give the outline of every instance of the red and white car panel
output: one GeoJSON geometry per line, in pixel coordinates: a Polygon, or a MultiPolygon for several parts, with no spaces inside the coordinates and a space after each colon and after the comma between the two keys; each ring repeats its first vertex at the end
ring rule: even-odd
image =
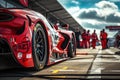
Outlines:
{"type": "MultiPolygon", "coordinates": [[[[50,24],[45,17],[41,14],[32,10],[27,9],[11,8],[4,8],[0,3],[0,6],[2,6],[0,9],[0,56],[2,57],[0,60],[0,64],[2,69],[8,67],[20,66],[28,68],[28,67],[32,67],[36,70],[42,69],[47,65],[49,65],[65,59],[68,57],[74,57],[76,53],[76,46],[75,35],[73,31],[63,30],[57,30],[52,26],[50,24]]],[[[2,3],[1,1],[7,2],[7,4],[11,1],[15,1],[14,3],[14,7],[16,3],[18,5],[18,1],[12,0],[1,0],[0,2],[2,3]]],[[[20,2],[23,1],[28,1],[26,0],[20,0],[19,3],[23,4],[23,5],[27,6],[27,2],[20,2]]]]}

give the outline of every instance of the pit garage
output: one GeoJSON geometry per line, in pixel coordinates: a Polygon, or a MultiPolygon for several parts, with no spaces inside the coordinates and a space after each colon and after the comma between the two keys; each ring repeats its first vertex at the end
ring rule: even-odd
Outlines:
{"type": "MultiPolygon", "coordinates": [[[[89,79],[93,80],[98,79],[98,80],[105,79],[120,79],[120,49],[113,46],[110,46],[110,47],[106,49],[102,49],[101,45],[97,45],[95,50],[91,47],[86,49],[84,48],[76,48],[76,56],[72,57],[73,58],[68,57],[62,60],[58,61],[53,64],[48,65],[44,68],[38,71],[35,71],[30,68],[16,68],[4,69],[0,70],[0,80],[35,80],[33,79],[44,80],[54,79],[56,80],[60,79],[64,80],[65,79],[69,80],[73,79],[77,80],[82,79],[89,79]]],[[[28,0],[29,6],[29,8],[36,11],[41,13],[48,19],[51,24],[55,24],[57,20],[58,21],[59,21],[61,25],[68,24],[69,24],[69,29],[75,32],[76,28],[79,28],[81,32],[82,32],[84,28],[63,8],[57,0],[28,0]]],[[[55,58],[52,58],[53,62],[54,61],[53,59],[55,58]]],[[[59,55],[61,56],[63,56],[64,55],[59,55]]],[[[54,55],[57,56],[59,56],[58,55],[54,55]]],[[[0,36],[1,38],[1,34],[0,36]]],[[[64,56],[66,56],[65,54],[64,56]]],[[[29,55],[28,57],[30,57],[29,55]]],[[[4,64],[4,61],[3,62],[4,64]]]]}
{"type": "Polygon", "coordinates": [[[55,0],[48,1],[44,0],[46,1],[40,0],[29,0],[30,6],[29,4],[30,8],[31,9],[32,9],[41,13],[45,16],[47,16],[45,17],[51,21],[51,22],[55,24],[57,22],[55,21],[60,21],[61,25],[64,24],[69,24],[70,25],[70,29],[72,30],[76,30],[75,29],[77,26],[82,32],[83,29],[81,25],[76,21],[75,20],[62,6],[62,4],[61,6],[59,2],[55,0]]]}

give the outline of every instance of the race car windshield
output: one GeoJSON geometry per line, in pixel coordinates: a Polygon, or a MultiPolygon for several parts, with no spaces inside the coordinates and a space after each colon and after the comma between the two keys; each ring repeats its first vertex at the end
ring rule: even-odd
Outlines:
{"type": "Polygon", "coordinates": [[[18,0],[0,0],[0,8],[24,8],[19,2],[18,0]]]}

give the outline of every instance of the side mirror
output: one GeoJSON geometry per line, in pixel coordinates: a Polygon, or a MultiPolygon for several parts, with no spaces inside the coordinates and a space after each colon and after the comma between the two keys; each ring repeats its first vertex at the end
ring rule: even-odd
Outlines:
{"type": "Polygon", "coordinates": [[[69,24],[66,24],[62,25],[63,28],[67,30],[69,29],[69,24]]]}
{"type": "Polygon", "coordinates": [[[28,7],[28,0],[19,0],[19,1],[23,6],[28,7]]]}

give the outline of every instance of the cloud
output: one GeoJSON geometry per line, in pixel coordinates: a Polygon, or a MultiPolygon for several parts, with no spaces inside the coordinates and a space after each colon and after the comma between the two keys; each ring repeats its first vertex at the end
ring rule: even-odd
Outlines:
{"type": "Polygon", "coordinates": [[[96,2],[95,6],[102,9],[107,8],[113,9],[117,9],[118,10],[117,4],[116,6],[114,3],[106,1],[102,1],[97,3],[96,2]]]}
{"type": "Polygon", "coordinates": [[[80,11],[80,7],[76,6],[75,7],[71,7],[66,10],[73,16],[76,17],[79,15],[80,11]]]}
{"type": "Polygon", "coordinates": [[[75,0],[72,0],[72,3],[77,4],[79,4],[79,2],[75,0]]]}
{"type": "MultiPolygon", "coordinates": [[[[93,32],[94,28],[99,36],[99,34],[100,30],[104,28],[106,27],[104,26],[115,25],[120,25],[120,14],[118,6],[113,2],[115,1],[120,1],[118,0],[110,0],[112,1],[104,0],[105,1],[101,0],[97,0],[100,1],[94,4],[94,1],[88,4],[90,5],[88,8],[87,4],[85,7],[84,2],[82,5],[82,1],[81,3],[79,0],[58,0],[62,2],[63,1],[65,9],[69,12],[82,27],[88,30],[88,29],[92,31],[90,32],[93,32]],[[79,1],[79,6],[78,3],[78,2],[76,1],[79,1]],[[70,1],[72,2],[69,2],[70,1]],[[93,4],[95,5],[92,5],[93,4]],[[82,8],[83,7],[85,8],[82,8]]],[[[111,32],[108,30],[106,30],[109,35],[107,36],[111,37],[115,35],[114,34],[117,32],[111,32]]],[[[85,1],[87,0],[82,0],[85,1]]]]}
{"type": "Polygon", "coordinates": [[[104,26],[108,24],[105,23],[103,23],[93,20],[83,20],[82,23],[83,26],[88,28],[95,29],[102,29],[106,27],[104,26]]]}
{"type": "Polygon", "coordinates": [[[110,0],[108,1],[115,2],[120,2],[120,0],[110,0]]]}
{"type": "Polygon", "coordinates": [[[78,17],[81,19],[95,19],[100,21],[104,19],[103,15],[102,17],[101,14],[97,8],[90,8],[88,9],[82,9],[81,8],[80,13],[78,17]]]}
{"type": "Polygon", "coordinates": [[[70,7],[78,6],[80,4],[79,1],[80,0],[56,0],[66,9],[68,9],[70,7]]]}
{"type": "Polygon", "coordinates": [[[118,12],[118,8],[117,5],[114,4],[114,3],[106,1],[102,1],[100,2],[99,2],[94,5],[98,6],[95,8],[82,9],[81,8],[80,13],[78,17],[81,19],[89,19],[93,20],[102,21],[103,22],[104,21],[109,23],[113,22],[111,23],[119,23],[120,21],[120,12],[118,12]]]}
{"type": "Polygon", "coordinates": [[[116,13],[112,13],[114,14],[111,14],[105,17],[107,18],[105,18],[106,22],[108,22],[119,23],[120,21],[120,15],[116,15],[116,13]]]}

